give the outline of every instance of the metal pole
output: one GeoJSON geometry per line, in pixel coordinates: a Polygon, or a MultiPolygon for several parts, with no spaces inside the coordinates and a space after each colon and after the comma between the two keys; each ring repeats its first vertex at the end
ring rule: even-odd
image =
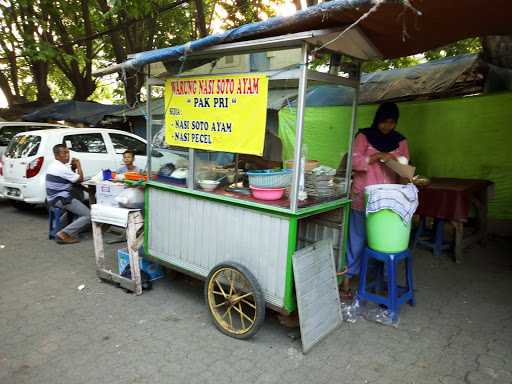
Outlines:
{"type": "Polygon", "coordinates": [[[187,181],[187,187],[192,190],[194,189],[195,171],[195,151],[193,148],[189,148],[188,152],[189,154],[188,170],[187,181]]]}
{"type": "Polygon", "coordinates": [[[234,180],[235,188],[238,187],[239,171],[238,172],[239,155],[237,152],[235,155],[235,175],[234,180]]]}
{"type": "Polygon", "coordinates": [[[301,164],[300,164],[302,149],[303,126],[304,120],[305,98],[307,83],[307,72],[308,50],[308,44],[306,43],[302,44],[301,60],[301,67],[299,80],[298,97],[296,119],[296,132],[294,158],[294,167],[291,192],[290,201],[290,208],[292,212],[296,212],[298,205],[298,194],[301,164]]]}
{"type": "MultiPolygon", "coordinates": [[[[150,65],[147,65],[146,86],[147,95],[146,110],[146,128],[147,144],[146,148],[147,156],[146,173],[148,176],[148,180],[151,180],[152,172],[151,174],[152,146],[152,105],[151,101],[152,87],[150,77],[150,65]]],[[[165,110],[164,115],[165,117],[165,110]]]]}
{"type": "MultiPolygon", "coordinates": [[[[357,113],[359,93],[359,85],[355,90],[352,109],[352,115],[350,131],[349,138],[349,142],[347,152],[347,160],[346,173],[345,178],[346,176],[346,181],[345,194],[348,195],[351,185],[352,160],[352,146],[356,129],[357,119],[357,113]]],[[[359,65],[358,72],[361,70],[359,65]]],[[[358,75],[358,79],[360,78],[358,75]]]]}

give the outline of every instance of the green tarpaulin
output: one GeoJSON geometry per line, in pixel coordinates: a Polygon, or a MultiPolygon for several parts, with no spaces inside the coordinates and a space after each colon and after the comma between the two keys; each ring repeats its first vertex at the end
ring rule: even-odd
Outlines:
{"type": "MultiPolygon", "coordinates": [[[[398,125],[398,130],[408,138],[411,155],[411,161],[417,168],[417,173],[431,177],[449,177],[487,179],[495,182],[496,197],[490,201],[489,212],[490,217],[498,219],[512,219],[512,92],[494,95],[399,103],[401,116],[398,125]]],[[[305,114],[305,124],[304,141],[308,146],[309,158],[320,160],[322,164],[337,167],[343,155],[347,150],[347,137],[351,119],[351,107],[307,107],[305,114]]],[[[279,113],[279,134],[283,143],[284,159],[293,159],[296,109],[285,107],[279,113]]],[[[357,127],[361,128],[369,126],[372,121],[376,105],[359,106],[357,127]]]]}

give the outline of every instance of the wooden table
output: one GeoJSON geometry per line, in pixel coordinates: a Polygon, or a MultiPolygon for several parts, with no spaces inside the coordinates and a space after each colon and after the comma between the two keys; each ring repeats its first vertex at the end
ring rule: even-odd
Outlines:
{"type": "Polygon", "coordinates": [[[441,223],[441,227],[440,232],[442,232],[442,223],[449,222],[453,225],[455,230],[454,253],[456,262],[460,262],[462,257],[462,253],[465,248],[478,241],[485,242],[487,233],[488,192],[493,183],[487,180],[464,179],[448,178],[433,178],[431,184],[425,187],[420,188],[419,193],[419,205],[416,212],[421,218],[430,217],[435,219],[441,223]],[[477,209],[477,216],[475,217],[476,225],[474,232],[470,234],[464,232],[470,228],[465,227],[469,220],[472,206],[477,209]]]}
{"type": "Polygon", "coordinates": [[[81,183],[82,190],[83,189],[88,194],[89,198],[89,205],[96,204],[96,192],[97,184],[90,180],[88,180],[81,183]]]}
{"type": "Polygon", "coordinates": [[[125,212],[126,219],[121,222],[114,218],[110,218],[97,213],[102,211],[101,206],[94,205],[91,211],[91,213],[97,276],[102,280],[118,282],[122,287],[132,291],[137,295],[142,294],[142,285],[138,250],[143,241],[143,234],[144,220],[140,210],[132,210],[121,208],[116,208],[108,207],[111,209],[125,212]],[[126,238],[131,274],[131,278],[124,277],[112,270],[105,261],[105,255],[102,230],[103,224],[109,224],[124,227],[126,230],[126,238]]]}

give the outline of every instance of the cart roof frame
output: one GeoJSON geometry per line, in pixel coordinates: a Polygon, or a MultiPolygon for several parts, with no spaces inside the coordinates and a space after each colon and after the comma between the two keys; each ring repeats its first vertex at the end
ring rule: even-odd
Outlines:
{"type": "MultiPolygon", "coordinates": [[[[183,55],[173,56],[166,60],[149,60],[139,71],[148,74],[154,73],[155,64],[183,62],[189,60],[209,59],[214,60],[223,56],[247,54],[274,50],[299,48],[306,44],[312,47],[322,48],[323,52],[334,53],[350,57],[360,61],[376,58],[382,58],[383,56],[367,37],[363,33],[357,26],[344,31],[344,27],[314,30],[244,41],[231,43],[218,44],[195,51],[184,51],[183,55]]],[[[135,54],[128,57],[128,61],[101,69],[94,72],[95,77],[120,71],[126,70],[127,65],[139,55],[154,52],[150,51],[135,54]]],[[[175,74],[168,74],[161,72],[154,77],[170,76],[178,76],[175,74]]]]}

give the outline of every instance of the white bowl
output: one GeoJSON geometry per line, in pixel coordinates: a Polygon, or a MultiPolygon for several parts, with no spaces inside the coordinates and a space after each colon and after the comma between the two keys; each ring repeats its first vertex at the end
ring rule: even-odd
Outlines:
{"type": "Polygon", "coordinates": [[[206,191],[211,191],[215,190],[218,186],[220,182],[219,181],[211,180],[200,180],[198,181],[201,188],[206,191]]]}

